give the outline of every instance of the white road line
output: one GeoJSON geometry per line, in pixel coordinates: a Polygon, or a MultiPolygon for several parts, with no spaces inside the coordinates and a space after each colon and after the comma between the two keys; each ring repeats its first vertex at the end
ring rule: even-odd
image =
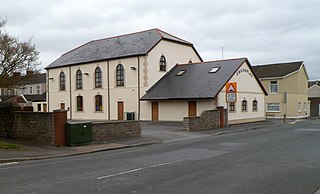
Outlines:
{"type": "Polygon", "coordinates": [[[174,161],[164,163],[156,164],[150,166],[138,168],[130,170],[117,173],[104,176],[98,177],[97,179],[99,180],[109,178],[116,176],[127,174],[143,170],[150,168],[154,168],[157,167],[171,164],[183,161],[182,159],[174,161]]]}
{"type": "Polygon", "coordinates": [[[6,163],[0,164],[0,166],[4,166],[8,165],[17,164],[19,162],[9,162],[11,163],[6,163]]]}

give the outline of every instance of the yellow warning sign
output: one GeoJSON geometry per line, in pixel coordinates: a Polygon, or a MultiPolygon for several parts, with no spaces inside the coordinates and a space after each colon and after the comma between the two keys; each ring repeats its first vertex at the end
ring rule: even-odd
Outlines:
{"type": "Polygon", "coordinates": [[[237,83],[236,82],[232,82],[230,83],[226,83],[226,93],[236,93],[237,91],[237,83]]]}

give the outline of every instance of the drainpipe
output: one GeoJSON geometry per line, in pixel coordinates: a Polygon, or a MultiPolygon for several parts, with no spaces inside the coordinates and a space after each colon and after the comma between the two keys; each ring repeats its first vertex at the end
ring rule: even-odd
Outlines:
{"type": "Polygon", "coordinates": [[[109,60],[107,60],[107,76],[108,74],[107,79],[107,86],[108,100],[108,120],[110,120],[110,74],[109,69],[110,71],[109,64],[109,60]]]}
{"type": "Polygon", "coordinates": [[[138,120],[140,120],[140,58],[138,55],[138,120]]]}
{"type": "Polygon", "coordinates": [[[49,77],[50,77],[49,74],[49,70],[47,70],[47,81],[48,85],[47,90],[47,111],[50,112],[50,108],[49,103],[50,105],[49,100],[49,95],[50,97],[49,93],[50,89],[49,91],[50,87],[49,89],[49,80],[50,82],[49,77]]]}
{"type": "Polygon", "coordinates": [[[71,83],[71,66],[69,66],[69,101],[70,105],[69,103],[70,109],[70,120],[72,120],[72,110],[73,112],[72,103],[72,98],[71,83]]]}

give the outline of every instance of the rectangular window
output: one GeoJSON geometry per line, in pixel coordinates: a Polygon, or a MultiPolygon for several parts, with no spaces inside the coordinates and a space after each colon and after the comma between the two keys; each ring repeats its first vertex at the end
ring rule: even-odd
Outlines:
{"type": "Polygon", "coordinates": [[[83,111],[83,97],[81,96],[77,96],[76,101],[77,99],[77,111],[83,111]]]}
{"type": "Polygon", "coordinates": [[[278,86],[277,81],[270,81],[270,93],[278,93],[278,86]]]}
{"type": "Polygon", "coordinates": [[[248,101],[244,100],[242,102],[242,111],[247,111],[247,102],[248,101]]]}
{"type": "Polygon", "coordinates": [[[32,92],[32,87],[28,88],[30,89],[30,94],[32,94],[33,90],[32,92]]]}
{"type": "Polygon", "coordinates": [[[254,100],[252,105],[252,109],[253,111],[257,111],[258,109],[258,101],[256,100],[254,100]]]}
{"type": "Polygon", "coordinates": [[[304,111],[307,112],[308,108],[307,104],[308,103],[304,102],[304,111]]]}
{"type": "Polygon", "coordinates": [[[229,111],[231,112],[235,112],[235,103],[234,102],[230,102],[229,105],[229,111]]]}
{"type": "Polygon", "coordinates": [[[37,111],[41,111],[41,104],[37,104],[37,111]]]}
{"type": "Polygon", "coordinates": [[[40,94],[40,86],[35,87],[37,88],[37,94],[40,94]]]}
{"type": "Polygon", "coordinates": [[[102,95],[96,95],[95,98],[95,110],[98,111],[102,111],[102,95]]]}
{"type": "Polygon", "coordinates": [[[301,112],[301,102],[298,102],[298,112],[301,112]]]}
{"type": "Polygon", "coordinates": [[[267,112],[280,112],[280,104],[278,103],[267,103],[267,112]]]}

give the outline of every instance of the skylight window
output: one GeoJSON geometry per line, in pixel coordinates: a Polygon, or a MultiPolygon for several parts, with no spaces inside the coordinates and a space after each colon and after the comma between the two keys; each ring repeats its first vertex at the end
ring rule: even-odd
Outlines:
{"type": "Polygon", "coordinates": [[[176,75],[176,76],[180,76],[184,74],[186,71],[187,70],[180,70],[176,75]]]}
{"type": "Polygon", "coordinates": [[[210,71],[209,73],[215,73],[221,68],[219,67],[213,67],[210,71]]]}

